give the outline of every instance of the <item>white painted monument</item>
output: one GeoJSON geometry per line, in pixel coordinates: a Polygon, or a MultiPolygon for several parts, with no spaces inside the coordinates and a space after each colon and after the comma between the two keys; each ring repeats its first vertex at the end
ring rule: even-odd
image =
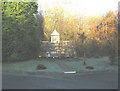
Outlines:
{"type": "Polygon", "coordinates": [[[60,35],[55,29],[52,34],[51,32],[51,43],[60,43],[60,35]]]}

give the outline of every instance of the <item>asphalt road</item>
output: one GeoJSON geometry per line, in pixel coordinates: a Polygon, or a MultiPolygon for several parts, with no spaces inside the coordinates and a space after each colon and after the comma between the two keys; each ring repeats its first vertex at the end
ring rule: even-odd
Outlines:
{"type": "Polygon", "coordinates": [[[11,75],[3,74],[2,79],[2,88],[5,89],[117,89],[118,87],[118,76],[116,71],[106,71],[104,72],[95,72],[82,74],[80,73],[76,75],[77,74],[71,74],[69,75],[63,74],[64,76],[60,78],[56,77],[49,77],[29,75],[24,76],[16,75],[11,75]]]}

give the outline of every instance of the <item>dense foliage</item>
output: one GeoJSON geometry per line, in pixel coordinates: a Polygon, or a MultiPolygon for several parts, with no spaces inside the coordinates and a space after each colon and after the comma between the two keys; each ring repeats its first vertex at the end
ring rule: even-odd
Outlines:
{"type": "Polygon", "coordinates": [[[85,51],[87,56],[113,56],[117,55],[118,45],[117,38],[118,40],[117,22],[117,15],[115,12],[111,11],[107,12],[106,15],[102,16],[94,16],[86,17],[81,15],[77,16],[72,15],[72,13],[68,12],[64,12],[64,10],[62,7],[56,6],[53,8],[48,8],[46,12],[44,12],[44,28],[46,39],[48,40],[50,39],[50,35],[53,31],[55,29],[60,33],[60,37],[61,41],[67,41],[65,40],[72,41],[75,43],[76,51],[78,56],[83,56],[85,51]],[[83,32],[84,34],[84,38],[82,38],[83,32]]]}
{"type": "Polygon", "coordinates": [[[2,2],[2,37],[2,49],[3,53],[2,54],[3,58],[3,62],[6,61],[11,61],[9,60],[16,61],[25,60],[34,58],[38,56],[40,43],[40,35],[38,29],[37,23],[33,14],[37,13],[37,3],[35,2],[2,2]]]}
{"type": "MultiPolygon", "coordinates": [[[[85,52],[87,56],[109,56],[113,58],[117,53],[118,47],[118,43],[117,39],[119,38],[120,39],[118,36],[117,25],[117,14],[111,11],[107,13],[106,12],[106,16],[94,17],[96,16],[90,17],[83,17],[82,15],[76,16],[72,15],[72,13],[68,12],[66,13],[62,7],[56,6],[53,8],[48,8],[44,13],[44,10],[42,15],[39,11],[39,13],[37,13],[37,4],[34,2],[3,2],[2,5],[2,13],[3,23],[2,27],[3,33],[3,41],[2,45],[3,51],[3,61],[10,60],[24,60],[34,58],[38,56],[40,50],[43,51],[40,48],[40,41],[45,40],[44,38],[46,38],[46,40],[50,40],[50,35],[53,31],[55,28],[60,34],[60,39],[63,41],[67,41],[65,40],[71,41],[75,44],[75,48],[78,56],[84,56],[85,52]]],[[[120,24],[118,20],[118,29],[119,31],[120,24]]]]}

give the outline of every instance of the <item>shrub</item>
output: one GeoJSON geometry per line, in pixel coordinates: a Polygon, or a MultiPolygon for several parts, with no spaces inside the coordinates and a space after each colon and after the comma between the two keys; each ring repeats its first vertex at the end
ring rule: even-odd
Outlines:
{"type": "Polygon", "coordinates": [[[94,67],[92,66],[87,66],[86,69],[94,69],[94,67]]]}
{"type": "Polygon", "coordinates": [[[37,65],[37,69],[36,67],[37,70],[42,70],[47,68],[47,67],[41,64],[37,65]]]}

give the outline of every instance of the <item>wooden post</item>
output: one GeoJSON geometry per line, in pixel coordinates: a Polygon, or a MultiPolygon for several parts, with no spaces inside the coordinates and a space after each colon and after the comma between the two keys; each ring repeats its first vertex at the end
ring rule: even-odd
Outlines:
{"type": "Polygon", "coordinates": [[[84,51],[84,53],[83,64],[84,65],[86,65],[86,55],[84,51]]]}

